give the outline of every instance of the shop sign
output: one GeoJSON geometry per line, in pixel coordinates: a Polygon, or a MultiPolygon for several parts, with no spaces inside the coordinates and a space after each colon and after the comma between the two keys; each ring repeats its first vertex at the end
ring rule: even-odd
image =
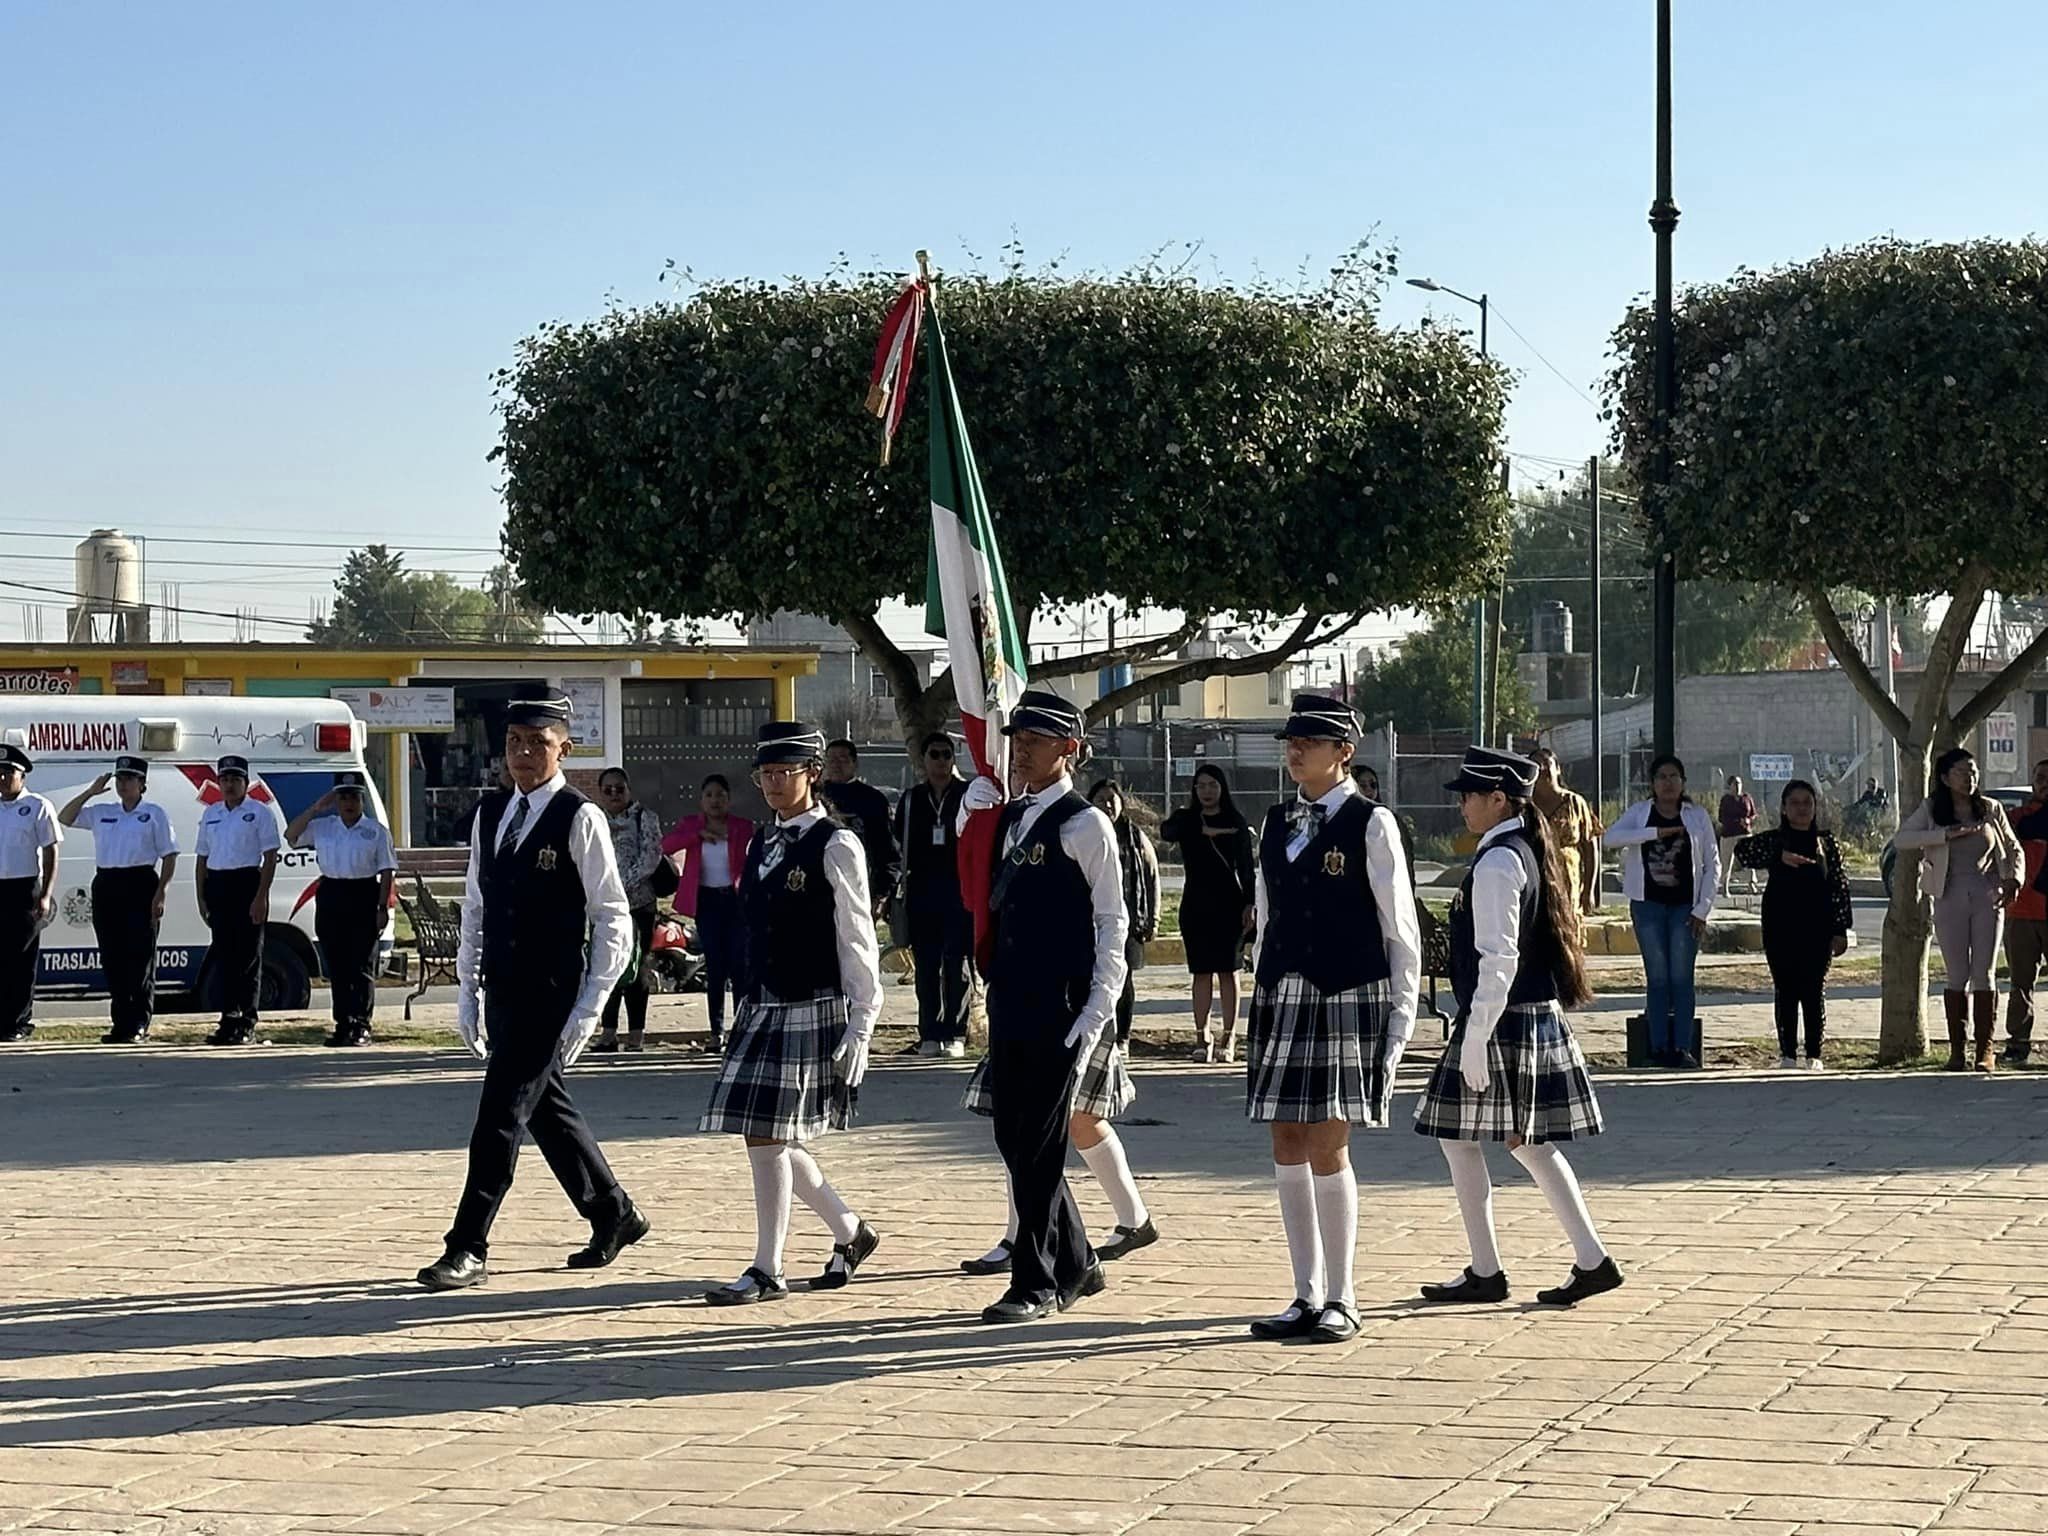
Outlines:
{"type": "Polygon", "coordinates": [[[77,668],[0,668],[0,694],[28,694],[48,696],[67,696],[79,693],[80,673],[77,668]]]}
{"type": "Polygon", "coordinates": [[[455,689],[451,686],[433,686],[378,688],[340,686],[329,688],[329,697],[346,704],[369,730],[424,732],[449,732],[455,728],[455,689]]]}

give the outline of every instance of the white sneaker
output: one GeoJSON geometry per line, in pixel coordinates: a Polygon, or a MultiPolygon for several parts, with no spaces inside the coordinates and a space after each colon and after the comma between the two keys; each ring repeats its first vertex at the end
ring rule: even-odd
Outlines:
{"type": "Polygon", "coordinates": [[[1799,1066],[1798,1058],[1791,1056],[1781,1056],[1778,1065],[1780,1070],[1798,1070],[1799,1066]]]}
{"type": "Polygon", "coordinates": [[[963,1059],[965,1052],[964,1042],[959,1039],[955,1038],[940,1042],[940,1050],[938,1054],[949,1059],[963,1059]]]}
{"type": "Polygon", "coordinates": [[[1806,1060],[1805,1069],[1810,1072],[1826,1070],[1824,1061],[1818,1057],[1810,1057],[1806,1060]]]}
{"type": "Polygon", "coordinates": [[[924,1040],[919,1043],[918,1050],[918,1056],[925,1058],[937,1058],[943,1053],[943,1047],[941,1042],[934,1040],[924,1040]]]}

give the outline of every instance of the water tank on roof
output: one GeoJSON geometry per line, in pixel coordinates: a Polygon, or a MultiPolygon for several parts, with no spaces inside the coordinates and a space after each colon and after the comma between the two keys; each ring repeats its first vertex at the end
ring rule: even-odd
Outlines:
{"type": "Polygon", "coordinates": [[[141,604],[141,555],[135,543],[117,530],[100,528],[75,547],[75,593],[78,604],[104,612],[141,604]]]}
{"type": "Polygon", "coordinates": [[[1568,605],[1559,600],[1543,600],[1536,604],[1532,613],[1530,651],[1539,654],[1570,654],[1573,650],[1573,615],[1568,605]]]}

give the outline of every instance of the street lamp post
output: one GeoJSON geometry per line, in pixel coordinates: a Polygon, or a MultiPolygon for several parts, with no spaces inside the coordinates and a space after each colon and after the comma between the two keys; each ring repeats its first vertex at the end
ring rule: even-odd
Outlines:
{"type": "MultiPolygon", "coordinates": [[[[1484,597],[1476,597],[1471,604],[1471,629],[1473,652],[1470,723],[1471,739],[1475,744],[1489,744],[1485,652],[1487,634],[1484,597]]],[[[1408,285],[1433,293],[1443,293],[1475,305],[1479,312],[1479,353],[1483,362],[1488,354],[1488,296],[1484,293],[1475,297],[1428,278],[1407,279],[1408,285]]]]}
{"type": "MultiPolygon", "coordinates": [[[[1672,196],[1671,143],[1671,0],[1659,0],[1657,11],[1656,154],[1656,193],[1648,215],[1655,241],[1655,287],[1653,321],[1653,406],[1649,496],[1653,515],[1660,516],[1672,475],[1671,432],[1676,403],[1676,370],[1672,283],[1672,237],[1681,213],[1672,196]]],[[[1652,578],[1652,733],[1656,754],[1675,751],[1675,636],[1676,572],[1672,555],[1659,550],[1652,578]]]]}

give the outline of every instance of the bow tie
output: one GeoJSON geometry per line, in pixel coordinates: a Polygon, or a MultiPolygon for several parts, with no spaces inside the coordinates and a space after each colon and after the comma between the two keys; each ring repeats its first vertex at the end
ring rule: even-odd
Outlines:
{"type": "Polygon", "coordinates": [[[1289,811],[1290,822],[1298,828],[1307,827],[1312,833],[1326,821],[1327,808],[1318,802],[1309,802],[1297,799],[1289,811]]]}

